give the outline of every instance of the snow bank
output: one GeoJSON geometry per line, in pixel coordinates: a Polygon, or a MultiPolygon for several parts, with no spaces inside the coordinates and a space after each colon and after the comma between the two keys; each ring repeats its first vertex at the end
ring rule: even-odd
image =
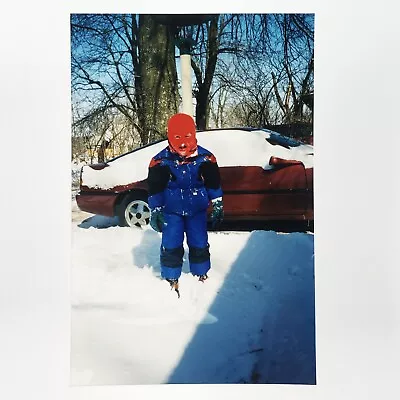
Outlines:
{"type": "Polygon", "coordinates": [[[183,274],[180,280],[181,299],[170,289],[168,283],[160,279],[159,256],[160,235],[149,228],[139,229],[112,227],[105,229],[94,229],[87,220],[84,229],[74,225],[72,229],[72,264],[71,287],[72,307],[71,384],[76,385],[115,385],[177,383],[238,383],[242,382],[297,383],[315,383],[313,235],[305,233],[280,234],[266,231],[242,232],[211,232],[209,236],[212,264],[210,279],[202,284],[189,274],[186,248],[183,274]]]}

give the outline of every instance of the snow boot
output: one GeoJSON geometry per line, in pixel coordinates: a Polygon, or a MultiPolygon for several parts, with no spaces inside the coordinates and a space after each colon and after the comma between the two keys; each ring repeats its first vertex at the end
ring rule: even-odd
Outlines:
{"type": "Polygon", "coordinates": [[[203,274],[205,275],[199,275],[199,279],[198,279],[199,281],[204,283],[205,280],[209,278],[208,277],[207,274],[203,274]]]}
{"type": "Polygon", "coordinates": [[[179,284],[178,279],[166,279],[169,283],[172,291],[172,289],[174,289],[178,296],[179,299],[180,297],[179,288],[179,284]]]}

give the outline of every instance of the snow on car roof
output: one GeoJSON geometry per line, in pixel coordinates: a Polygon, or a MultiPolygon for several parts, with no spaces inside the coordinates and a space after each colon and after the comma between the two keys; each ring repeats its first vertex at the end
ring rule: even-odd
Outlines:
{"type": "MultiPolygon", "coordinates": [[[[313,147],[283,136],[273,131],[248,128],[217,129],[197,132],[198,144],[212,152],[215,156],[220,167],[237,166],[259,166],[265,169],[270,169],[269,160],[271,156],[287,159],[302,161],[307,169],[313,166],[313,147]]],[[[146,179],[151,158],[168,145],[167,140],[163,140],[137,149],[108,161],[108,166],[100,170],[95,170],[89,167],[83,168],[82,181],[84,185],[93,188],[109,189],[116,186],[128,184],[146,179]]]]}

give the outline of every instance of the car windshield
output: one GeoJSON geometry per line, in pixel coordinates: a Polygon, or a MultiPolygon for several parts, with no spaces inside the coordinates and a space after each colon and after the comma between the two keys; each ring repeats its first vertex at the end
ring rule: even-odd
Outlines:
{"type": "Polygon", "coordinates": [[[269,130],[263,129],[263,131],[270,133],[270,137],[265,139],[271,144],[274,145],[279,145],[286,148],[294,147],[298,147],[302,144],[301,142],[295,139],[284,136],[269,130]]]}

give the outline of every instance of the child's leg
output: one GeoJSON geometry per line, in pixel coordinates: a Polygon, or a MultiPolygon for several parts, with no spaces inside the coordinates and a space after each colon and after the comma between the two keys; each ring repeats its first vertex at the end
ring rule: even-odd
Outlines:
{"type": "Polygon", "coordinates": [[[192,217],[185,217],[185,228],[187,237],[187,241],[189,249],[189,258],[190,270],[193,275],[205,275],[210,268],[210,258],[207,228],[207,212],[205,211],[199,213],[192,217]]]}
{"type": "Polygon", "coordinates": [[[165,223],[162,234],[162,238],[160,255],[161,271],[161,276],[166,279],[178,279],[181,274],[184,250],[183,248],[184,230],[184,217],[174,214],[170,214],[164,213],[165,223]]]}

